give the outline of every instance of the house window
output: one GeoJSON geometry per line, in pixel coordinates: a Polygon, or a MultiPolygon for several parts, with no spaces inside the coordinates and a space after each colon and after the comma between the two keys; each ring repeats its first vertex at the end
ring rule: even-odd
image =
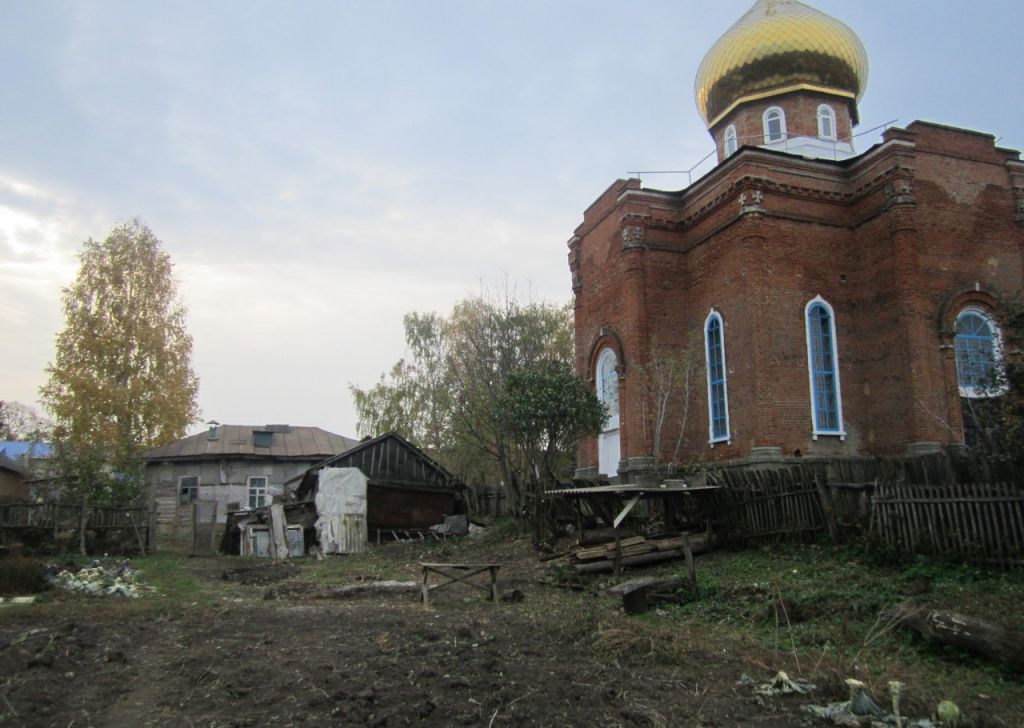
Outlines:
{"type": "Polygon", "coordinates": [[[825,300],[818,296],[808,303],[805,310],[809,378],[812,409],[813,435],[815,439],[820,435],[836,435],[844,437],[838,364],[838,354],[833,309],[825,300]]]}
{"type": "Polygon", "coordinates": [[[736,129],[734,125],[729,125],[726,130],[724,137],[724,144],[725,156],[729,156],[736,152],[738,146],[736,129]]]}
{"type": "Polygon", "coordinates": [[[993,397],[1002,394],[1005,390],[1005,384],[1001,382],[1000,357],[1000,338],[994,321],[986,312],[979,308],[972,307],[964,310],[958,315],[955,325],[954,347],[956,356],[958,383],[961,396],[971,398],[993,397]]]}
{"type": "Polygon", "coordinates": [[[248,508],[258,508],[266,505],[267,478],[252,476],[248,478],[248,508]]]}
{"type": "Polygon", "coordinates": [[[768,144],[785,140],[786,136],[786,129],[785,116],[783,110],[778,107],[772,107],[765,111],[763,119],[765,144],[768,144]]]}
{"type": "Polygon", "coordinates": [[[706,360],[707,368],[710,442],[713,443],[731,440],[729,425],[723,323],[720,314],[712,310],[706,320],[705,327],[706,360]]]}
{"type": "Polygon", "coordinates": [[[253,430],[253,443],[254,447],[267,448],[271,447],[272,444],[273,432],[269,431],[263,431],[253,430]]]}
{"type": "Polygon", "coordinates": [[[818,134],[819,138],[827,140],[835,140],[837,136],[836,133],[835,114],[831,107],[823,104],[819,106],[817,110],[818,130],[818,134]]]}
{"type": "Polygon", "coordinates": [[[195,502],[198,498],[198,491],[200,480],[199,476],[183,476],[179,478],[179,504],[183,505],[195,502]]]}

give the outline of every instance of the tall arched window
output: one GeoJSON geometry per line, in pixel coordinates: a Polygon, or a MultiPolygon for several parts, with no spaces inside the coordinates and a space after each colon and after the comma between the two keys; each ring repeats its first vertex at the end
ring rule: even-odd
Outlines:
{"type": "Polygon", "coordinates": [[[785,140],[786,136],[786,125],[784,111],[778,107],[771,107],[765,111],[763,117],[764,135],[765,143],[768,144],[785,140]]]}
{"type": "Polygon", "coordinates": [[[986,311],[977,307],[969,307],[960,312],[956,320],[954,342],[959,387],[961,396],[972,398],[990,397],[1002,394],[1005,390],[1005,383],[1001,381],[1000,359],[1001,357],[999,333],[994,321],[986,311]]]}
{"type": "Polygon", "coordinates": [[[619,386],[616,353],[610,348],[604,348],[598,358],[596,372],[596,383],[598,398],[605,405],[609,417],[598,440],[599,472],[610,477],[617,477],[620,454],[619,425],[619,386]]]}
{"type": "Polygon", "coordinates": [[[736,152],[738,146],[737,133],[734,125],[730,125],[726,129],[724,137],[724,146],[725,156],[729,156],[736,152]]]}
{"type": "Polygon", "coordinates": [[[819,435],[836,435],[844,437],[836,335],[833,309],[821,296],[817,296],[805,306],[805,314],[808,357],[808,368],[812,409],[813,436],[816,440],[819,435]]]}
{"type": "Polygon", "coordinates": [[[827,140],[836,140],[837,136],[836,129],[835,115],[833,110],[829,105],[821,104],[817,110],[818,132],[819,138],[827,140]]]}
{"type": "Polygon", "coordinates": [[[712,309],[705,322],[705,337],[706,363],[708,386],[709,435],[711,444],[731,440],[729,424],[727,384],[725,361],[724,330],[721,315],[712,309]]]}

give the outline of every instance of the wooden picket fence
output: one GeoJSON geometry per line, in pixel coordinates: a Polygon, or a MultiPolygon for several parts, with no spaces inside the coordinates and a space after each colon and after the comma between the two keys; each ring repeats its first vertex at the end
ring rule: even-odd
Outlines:
{"type": "Polygon", "coordinates": [[[942,454],[911,458],[866,459],[855,464],[817,463],[755,471],[747,470],[722,471],[709,475],[709,483],[721,486],[709,508],[726,538],[744,541],[777,541],[790,538],[805,538],[827,529],[835,541],[867,535],[867,542],[907,556],[926,554],[1010,567],[1024,566],[1024,480],[1020,472],[1002,464],[953,462],[942,454]]]}
{"type": "Polygon", "coordinates": [[[1000,482],[996,483],[957,483],[938,485],[921,485],[905,483],[879,483],[874,496],[869,534],[888,548],[901,553],[951,556],[1008,566],[1024,566],[1024,490],[1019,483],[1000,482]]]}
{"type": "Polygon", "coordinates": [[[29,539],[33,542],[47,546],[51,550],[65,548],[72,542],[71,532],[77,533],[84,515],[87,530],[100,534],[122,531],[134,534],[130,541],[149,544],[149,514],[145,508],[115,508],[54,502],[29,504],[23,503],[10,503],[0,504],[0,546],[9,546],[29,539]]]}
{"type": "Polygon", "coordinates": [[[723,471],[708,481],[723,486],[717,495],[718,502],[713,506],[723,519],[723,526],[730,537],[746,540],[779,540],[790,537],[804,537],[827,528],[827,502],[823,502],[820,475],[811,467],[791,467],[775,470],[747,471],[723,471]]]}

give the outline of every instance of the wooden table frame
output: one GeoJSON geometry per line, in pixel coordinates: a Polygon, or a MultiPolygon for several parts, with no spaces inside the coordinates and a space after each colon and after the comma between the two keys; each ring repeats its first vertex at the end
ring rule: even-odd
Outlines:
{"type": "Polygon", "coordinates": [[[429,592],[438,589],[448,586],[457,582],[461,582],[488,593],[491,601],[497,602],[498,594],[496,575],[500,564],[489,563],[485,564],[421,563],[423,571],[421,591],[421,600],[424,606],[429,605],[429,592]],[[489,587],[470,581],[471,578],[485,572],[489,573],[489,587]],[[437,584],[429,585],[429,578],[431,573],[437,574],[447,580],[437,584]]]}

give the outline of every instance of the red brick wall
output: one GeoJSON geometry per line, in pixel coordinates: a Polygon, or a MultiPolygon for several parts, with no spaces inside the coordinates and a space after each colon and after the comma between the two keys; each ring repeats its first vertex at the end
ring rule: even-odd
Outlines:
{"type": "Polygon", "coordinates": [[[775,105],[784,111],[788,137],[818,137],[817,110],[820,104],[826,104],[831,107],[835,115],[838,141],[850,142],[852,137],[852,123],[849,100],[829,94],[806,92],[795,92],[742,105],[730,113],[709,130],[717,146],[719,162],[725,158],[725,131],[730,124],[736,127],[739,146],[756,146],[764,143],[763,113],[775,105]]]}
{"type": "MultiPolygon", "coordinates": [[[[846,163],[815,161],[750,150],[729,159],[692,187],[678,194],[639,193],[637,182],[616,182],[587,212],[570,247],[570,264],[579,282],[576,310],[577,368],[592,381],[594,345],[600,335],[622,342],[621,423],[623,459],[652,454],[636,373],[656,348],[680,351],[694,336],[703,365],[703,324],[712,306],[723,316],[732,443],[709,447],[706,378],[702,369],[691,398],[685,458],[732,459],[749,454],[752,447],[777,446],[786,454],[902,454],[911,443],[932,442],[948,445],[962,442],[950,325],[957,311],[946,311],[957,296],[974,288],[991,297],[1010,296],[1021,289],[1022,226],[1014,221],[1015,203],[1004,151],[995,149],[991,136],[917,123],[889,134],[890,143],[846,163]],[[804,307],[817,294],[835,309],[843,413],[847,436],[812,438],[804,307]],[[623,251],[623,227],[643,228],[643,245],[623,251]],[[760,209],[752,209],[755,189],[762,194],[760,209]],[[746,194],[747,214],[741,214],[740,194],[746,194]]],[[[596,443],[580,443],[579,467],[596,466],[596,443]]],[[[669,460],[675,435],[662,447],[661,461],[669,460]]]]}

